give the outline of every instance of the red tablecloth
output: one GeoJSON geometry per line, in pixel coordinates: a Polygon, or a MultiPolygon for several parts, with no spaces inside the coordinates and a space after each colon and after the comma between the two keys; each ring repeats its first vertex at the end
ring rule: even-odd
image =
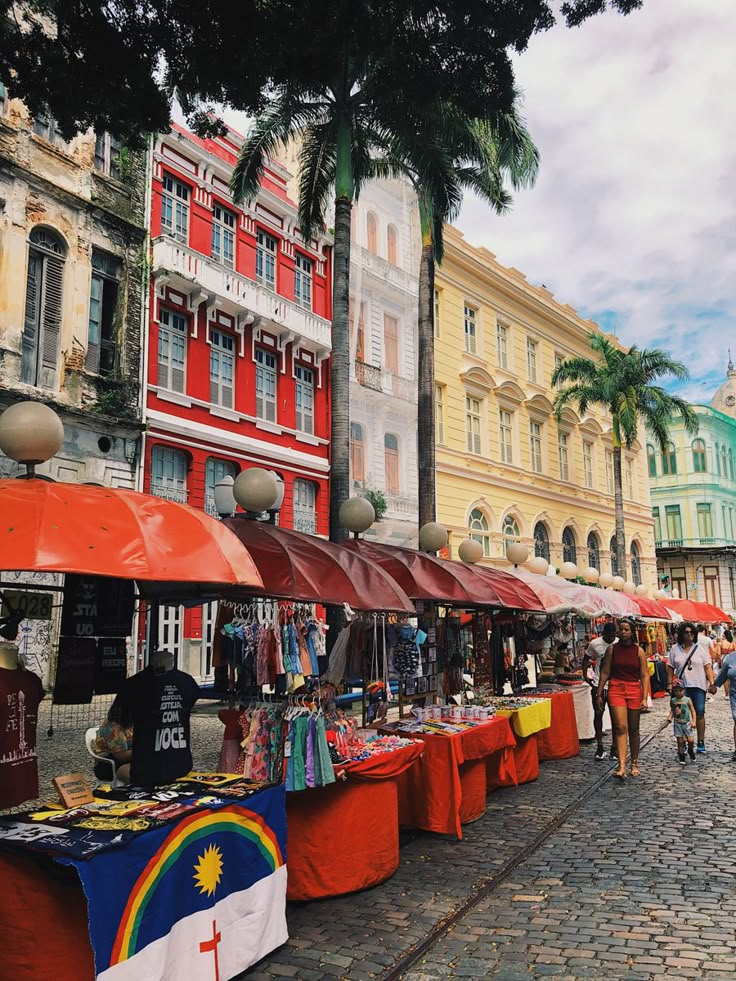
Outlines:
{"type": "Polygon", "coordinates": [[[511,760],[504,766],[498,755],[490,757],[486,760],[487,780],[487,788],[489,792],[496,789],[534,781],[539,777],[539,760],[537,738],[538,732],[526,737],[515,736],[517,744],[512,751],[511,760]]]}
{"type": "Polygon", "coordinates": [[[546,697],[552,699],[551,720],[550,727],[537,733],[539,758],[540,762],[557,759],[569,758],[579,755],[580,750],[573,696],[571,692],[555,692],[551,693],[535,693],[533,697],[546,697]]]}
{"type": "Polygon", "coordinates": [[[416,742],[410,746],[361,761],[345,764],[346,780],[324,787],[287,794],[288,870],[287,899],[301,901],[340,895],[373,886],[388,879],[399,866],[399,855],[397,777],[412,766],[424,750],[424,743],[416,742]]]}
{"type": "Polygon", "coordinates": [[[447,735],[428,735],[420,732],[413,737],[424,741],[424,754],[417,764],[398,778],[399,816],[400,824],[425,830],[462,837],[461,823],[478,818],[485,811],[486,783],[486,759],[493,754],[503,755],[503,762],[508,763],[515,740],[507,718],[496,718],[463,732],[447,735]],[[472,761],[478,761],[478,765],[468,765],[472,761]]]}

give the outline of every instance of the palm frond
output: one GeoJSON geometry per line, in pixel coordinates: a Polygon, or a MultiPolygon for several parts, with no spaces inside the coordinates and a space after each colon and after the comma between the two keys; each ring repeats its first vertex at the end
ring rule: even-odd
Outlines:
{"type": "Polygon", "coordinates": [[[589,408],[597,404],[602,404],[598,393],[593,385],[582,382],[571,385],[557,393],[554,404],[556,415],[559,420],[565,407],[571,404],[576,404],[581,415],[585,415],[589,408]]]}
{"type": "Polygon", "coordinates": [[[299,155],[299,192],[298,199],[300,230],[303,239],[308,240],[323,223],[326,209],[335,177],[336,158],[334,132],[334,122],[331,120],[325,123],[308,127],[304,133],[299,155]]]}
{"type": "Polygon", "coordinates": [[[598,367],[591,359],[580,357],[574,357],[562,361],[555,369],[552,375],[552,385],[569,382],[594,384],[598,376],[598,367]]]}

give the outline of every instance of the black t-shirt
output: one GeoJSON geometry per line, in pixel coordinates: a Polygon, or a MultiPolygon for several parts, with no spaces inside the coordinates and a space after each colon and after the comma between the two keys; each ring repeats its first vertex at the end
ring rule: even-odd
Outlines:
{"type": "Polygon", "coordinates": [[[198,685],[191,676],[178,670],[156,673],[151,666],[126,680],[110,711],[110,719],[133,727],[133,740],[131,770],[131,783],[141,786],[161,785],[177,780],[192,769],[192,759],[190,739],[190,711],[200,695],[198,685]]]}

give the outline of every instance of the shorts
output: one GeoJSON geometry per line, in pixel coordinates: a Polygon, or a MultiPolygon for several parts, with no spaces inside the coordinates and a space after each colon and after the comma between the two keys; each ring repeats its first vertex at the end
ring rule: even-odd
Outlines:
{"type": "Polygon", "coordinates": [[[692,727],[689,723],[686,723],[675,721],[673,725],[673,733],[676,738],[684,738],[690,741],[694,738],[692,727]]]}
{"type": "Polygon", "coordinates": [[[612,707],[625,707],[630,710],[636,710],[641,709],[643,698],[642,686],[640,681],[635,682],[631,681],[609,680],[608,699],[608,704],[612,707]]]}
{"type": "MultiPolygon", "coordinates": [[[[597,699],[598,695],[597,690],[597,686],[591,688],[591,692],[594,714],[599,714],[598,704],[597,699]]],[[[607,689],[603,689],[602,694],[601,692],[602,700],[600,714],[602,714],[607,704],[607,689]]]]}
{"type": "Polygon", "coordinates": [[[700,688],[686,687],[685,692],[686,696],[691,699],[697,716],[703,716],[705,713],[706,695],[706,691],[700,688]]]}

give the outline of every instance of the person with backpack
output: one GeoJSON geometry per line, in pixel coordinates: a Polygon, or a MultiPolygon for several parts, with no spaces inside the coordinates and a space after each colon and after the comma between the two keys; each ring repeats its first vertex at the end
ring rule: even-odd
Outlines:
{"type": "Polygon", "coordinates": [[[668,657],[668,686],[671,692],[674,683],[678,681],[682,683],[686,695],[693,703],[696,715],[697,745],[697,752],[703,755],[706,751],[704,738],[705,730],[705,714],[706,692],[714,694],[716,690],[710,653],[708,648],[698,642],[697,630],[694,624],[689,622],[683,622],[677,626],[677,643],[670,649],[668,657]]]}

